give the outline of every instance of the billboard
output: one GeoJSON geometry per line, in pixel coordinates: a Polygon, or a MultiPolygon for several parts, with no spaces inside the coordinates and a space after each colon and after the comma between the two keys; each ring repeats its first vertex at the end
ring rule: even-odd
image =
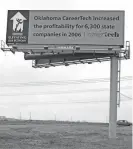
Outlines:
{"type": "Polygon", "coordinates": [[[16,44],[25,45],[89,45],[94,46],[92,45],[103,46],[119,46],[123,47],[124,43],[124,11],[91,11],[71,10],[8,10],[7,27],[7,32],[6,41],[7,45],[12,45],[16,44]]]}

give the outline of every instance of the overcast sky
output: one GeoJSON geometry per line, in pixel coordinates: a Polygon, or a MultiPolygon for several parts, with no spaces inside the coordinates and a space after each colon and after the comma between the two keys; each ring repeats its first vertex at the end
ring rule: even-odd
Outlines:
{"type": "MultiPolygon", "coordinates": [[[[84,79],[105,78],[110,78],[110,62],[97,63],[90,65],[86,64],[69,66],[69,67],[62,66],[53,68],[45,69],[36,69],[32,68],[32,61],[24,61],[24,55],[21,53],[17,53],[14,55],[8,52],[6,53],[0,51],[0,116],[3,116],[19,118],[20,113],[21,111],[22,118],[29,118],[30,111],[33,119],[54,119],[56,114],[57,120],[71,120],[71,118],[74,120],[99,121],[108,121],[109,109],[109,82],[90,83],[59,85],[30,86],[18,87],[7,87],[6,84],[9,83],[19,83],[53,81],[82,80],[84,79]],[[74,93],[71,92],[74,90],[81,90],[74,93]],[[105,91],[99,91],[99,89],[102,89],[105,88],[105,91]],[[79,104],[78,102],[90,102],[88,103],[83,103],[79,104]],[[100,102],[91,102],[92,101],[102,101],[100,102]],[[73,101],[78,103],[70,103],[73,101]],[[30,95],[23,95],[28,94],[30,95]]],[[[58,10],[109,10],[125,10],[126,15],[125,18],[125,41],[129,40],[132,44],[133,23],[132,18],[133,11],[132,6],[130,0],[123,1],[119,0],[113,0],[109,1],[103,0],[98,1],[78,0],[27,0],[4,0],[0,6],[0,16],[1,20],[0,27],[0,39],[5,41],[6,37],[6,30],[7,10],[34,10],[53,10],[51,9],[58,10]]],[[[122,100],[126,100],[126,101],[121,102],[121,106],[118,110],[118,119],[126,119],[131,121],[131,112],[132,108],[131,101],[129,98],[122,96],[122,100]]],[[[121,77],[132,76],[132,60],[124,60],[122,62],[121,77]]],[[[132,83],[131,79],[126,79],[121,82],[121,93],[129,97],[132,97],[131,87],[132,83]]]]}

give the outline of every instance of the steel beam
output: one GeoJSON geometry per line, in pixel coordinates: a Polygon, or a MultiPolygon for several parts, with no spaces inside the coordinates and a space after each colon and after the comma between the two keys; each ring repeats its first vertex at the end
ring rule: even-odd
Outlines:
{"type": "Polygon", "coordinates": [[[111,66],[110,75],[110,106],[109,115],[110,113],[109,118],[109,138],[116,138],[116,128],[117,124],[116,126],[117,118],[117,87],[118,83],[117,85],[118,71],[118,58],[114,56],[115,57],[111,57],[111,64],[110,68],[111,66]]]}

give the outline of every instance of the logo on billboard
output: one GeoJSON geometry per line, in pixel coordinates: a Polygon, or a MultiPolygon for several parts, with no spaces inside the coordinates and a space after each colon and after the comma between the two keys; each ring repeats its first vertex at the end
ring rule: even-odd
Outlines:
{"type": "Polygon", "coordinates": [[[14,21],[13,22],[13,28],[12,26],[13,31],[13,35],[16,35],[14,34],[18,35],[22,35],[23,34],[24,24],[25,20],[28,20],[19,12],[17,12],[10,20],[14,21]]]}
{"type": "Polygon", "coordinates": [[[9,10],[8,13],[7,29],[7,33],[6,40],[7,45],[10,44],[27,44],[28,42],[28,38],[29,22],[29,11],[27,10],[18,10],[20,11],[14,10],[9,10]]]}

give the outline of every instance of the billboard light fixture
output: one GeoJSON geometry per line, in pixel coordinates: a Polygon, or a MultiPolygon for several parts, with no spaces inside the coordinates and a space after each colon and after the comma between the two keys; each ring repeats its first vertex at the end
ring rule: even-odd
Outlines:
{"type": "Polygon", "coordinates": [[[75,48],[76,50],[80,50],[80,46],[76,46],[75,48]]]}
{"type": "Polygon", "coordinates": [[[78,60],[83,64],[85,64],[85,62],[81,60],[78,60]]]}
{"type": "Polygon", "coordinates": [[[73,56],[75,53],[74,49],[72,52],[73,56]]]}
{"type": "Polygon", "coordinates": [[[44,50],[48,50],[48,46],[44,46],[44,50]]]}
{"type": "Polygon", "coordinates": [[[97,61],[101,63],[100,59],[96,58],[97,61]]]}
{"type": "Polygon", "coordinates": [[[45,68],[49,68],[49,66],[45,66],[45,68]]]}
{"type": "Polygon", "coordinates": [[[11,47],[16,50],[18,48],[16,47],[18,46],[14,45],[11,47]]]}
{"type": "Polygon", "coordinates": [[[114,49],[111,47],[109,47],[108,50],[111,51],[114,49]]]}
{"type": "Polygon", "coordinates": [[[54,56],[55,53],[52,49],[52,53],[54,56]]]}
{"type": "Polygon", "coordinates": [[[69,64],[67,63],[65,63],[65,66],[69,66],[69,64]]]}
{"type": "Polygon", "coordinates": [[[34,53],[32,49],[30,50],[31,54],[35,54],[34,53]]]}

